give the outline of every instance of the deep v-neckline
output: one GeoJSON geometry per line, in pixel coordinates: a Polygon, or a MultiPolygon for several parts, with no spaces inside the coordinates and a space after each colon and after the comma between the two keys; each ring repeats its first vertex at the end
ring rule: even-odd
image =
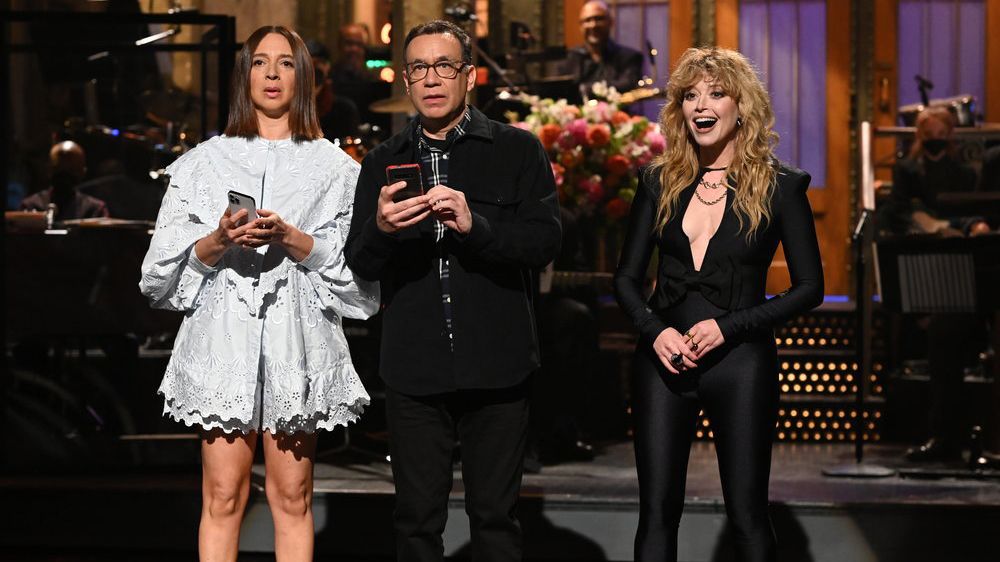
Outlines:
{"type": "Polygon", "coordinates": [[[690,189],[691,193],[687,195],[686,200],[679,216],[679,221],[678,225],[685,241],[690,265],[695,272],[699,272],[704,268],[705,264],[709,257],[713,242],[722,228],[727,216],[730,199],[730,190],[726,187],[725,198],[719,202],[723,204],[723,213],[715,230],[709,238],[702,256],[700,264],[696,268],[691,240],[684,228],[684,219],[695,195],[700,180],[703,174],[699,174],[698,178],[690,189]]]}

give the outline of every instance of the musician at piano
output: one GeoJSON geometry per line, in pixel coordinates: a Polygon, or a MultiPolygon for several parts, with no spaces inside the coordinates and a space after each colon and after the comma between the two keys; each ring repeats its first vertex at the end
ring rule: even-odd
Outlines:
{"type": "Polygon", "coordinates": [[[201,430],[203,504],[199,532],[200,559],[236,560],[242,516],[248,499],[251,469],[260,434],[263,439],[267,498],[274,523],[276,556],[280,560],[312,560],[314,531],[311,505],[316,432],[355,421],[370,400],[353,366],[340,318],[367,318],[378,309],[378,285],[357,279],[346,265],[342,251],[351,218],[353,194],[360,165],[321,136],[313,95],[314,70],[306,47],[298,35],[282,26],[265,26],[252,33],[237,56],[232,83],[232,106],[224,135],[203,142],[166,168],[170,178],[143,267],[140,288],[154,306],[185,313],[160,389],[166,415],[201,430]],[[256,198],[256,216],[247,216],[246,208],[230,213],[227,195],[230,189],[256,198]]]}
{"type": "Polygon", "coordinates": [[[584,39],[584,45],[569,50],[561,72],[572,76],[574,82],[578,83],[582,94],[589,96],[593,84],[602,81],[613,87],[621,93],[637,88],[642,75],[643,58],[640,52],[617,43],[610,38],[610,32],[613,20],[607,3],[601,0],[590,0],[583,5],[579,14],[579,20],[584,39]]]}
{"type": "Polygon", "coordinates": [[[49,188],[24,198],[20,204],[20,210],[46,212],[51,204],[55,205],[55,220],[60,221],[72,219],[99,218],[110,216],[105,201],[82,193],[77,189],[87,175],[86,156],[82,146],[72,141],[63,141],[52,146],[49,153],[49,159],[52,171],[49,188]]]}
{"type": "Polygon", "coordinates": [[[970,192],[975,190],[977,180],[975,171],[957,158],[954,136],[955,118],[946,107],[931,107],[921,111],[916,120],[916,134],[907,156],[896,163],[893,170],[893,185],[888,199],[879,211],[879,224],[883,230],[901,234],[905,233],[938,234],[947,236],[976,235],[989,232],[990,228],[983,218],[947,216],[941,212],[937,203],[937,195],[947,192],[970,192]]]}

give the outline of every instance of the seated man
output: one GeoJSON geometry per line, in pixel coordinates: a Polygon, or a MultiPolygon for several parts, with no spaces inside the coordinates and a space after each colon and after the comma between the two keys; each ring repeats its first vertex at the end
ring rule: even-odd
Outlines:
{"type": "Polygon", "coordinates": [[[599,0],[591,0],[584,4],[580,12],[580,23],[585,41],[584,45],[567,51],[567,60],[563,69],[564,73],[572,75],[574,82],[579,84],[582,96],[591,98],[591,88],[594,83],[602,81],[622,93],[637,88],[642,75],[643,58],[640,52],[617,43],[609,38],[612,24],[612,18],[607,4],[599,0]]]}
{"type": "Polygon", "coordinates": [[[52,168],[51,187],[21,200],[20,210],[46,212],[50,203],[56,205],[55,221],[74,219],[108,217],[109,213],[105,202],[94,197],[80,193],[77,188],[86,175],[86,160],[84,150],[76,143],[68,140],[54,145],[50,151],[50,161],[52,168]]]}

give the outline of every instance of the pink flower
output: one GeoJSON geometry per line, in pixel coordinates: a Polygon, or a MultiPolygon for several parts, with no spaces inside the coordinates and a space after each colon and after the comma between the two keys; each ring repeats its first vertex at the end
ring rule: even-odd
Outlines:
{"type": "Polygon", "coordinates": [[[588,124],[586,120],[578,117],[569,123],[566,128],[575,139],[578,144],[583,144],[587,140],[588,124]]]}
{"type": "Polygon", "coordinates": [[[604,101],[600,101],[597,105],[596,114],[601,120],[611,122],[617,110],[614,106],[611,105],[604,101]]]}
{"type": "Polygon", "coordinates": [[[568,131],[561,133],[557,141],[557,143],[559,148],[565,150],[571,150],[580,144],[580,143],[574,135],[568,131]]]}
{"type": "Polygon", "coordinates": [[[650,148],[641,145],[633,154],[637,166],[641,167],[649,165],[652,162],[654,155],[650,148]]]}
{"type": "Polygon", "coordinates": [[[521,121],[522,122],[517,122],[513,124],[514,126],[515,127],[526,131],[533,132],[531,127],[527,122],[521,121]]]}
{"type": "Polygon", "coordinates": [[[661,154],[665,149],[665,137],[657,131],[654,130],[647,133],[644,139],[644,141],[649,147],[653,154],[661,154]]]}
{"type": "Polygon", "coordinates": [[[605,194],[605,190],[600,176],[595,174],[589,177],[584,178],[580,180],[579,185],[580,191],[586,193],[588,200],[594,204],[598,204],[603,198],[605,194]]]}

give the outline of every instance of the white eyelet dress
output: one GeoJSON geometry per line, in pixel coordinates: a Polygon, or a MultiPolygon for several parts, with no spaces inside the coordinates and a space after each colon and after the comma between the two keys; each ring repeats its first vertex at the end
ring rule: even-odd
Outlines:
{"type": "Polygon", "coordinates": [[[272,141],[221,136],[202,142],[167,168],[170,178],[149,249],[143,261],[140,288],[155,307],[181,311],[185,314],[159,392],[165,399],[164,414],[187,424],[242,433],[258,430],[285,433],[331,428],[356,420],[370,400],[352,364],[340,318],[365,318],[378,311],[379,285],[356,278],[345,264],[343,250],[350,222],[359,165],[330,141],[272,141]],[[196,241],[215,230],[228,204],[227,192],[231,190],[253,196],[259,208],[275,211],[286,221],[314,238],[312,253],[297,263],[276,243],[254,250],[231,246],[213,268],[202,263],[193,251],[196,241]]]}

